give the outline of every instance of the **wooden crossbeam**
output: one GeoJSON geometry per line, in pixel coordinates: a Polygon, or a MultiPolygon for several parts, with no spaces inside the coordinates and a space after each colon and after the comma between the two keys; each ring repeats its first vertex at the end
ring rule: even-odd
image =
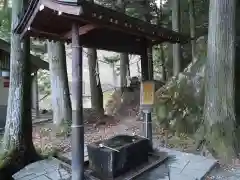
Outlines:
{"type": "MultiPolygon", "coordinates": [[[[88,32],[93,30],[97,28],[99,26],[97,26],[93,24],[86,24],[88,25],[81,26],[79,29],[79,35],[83,35],[88,33],[88,32]]],[[[67,33],[63,35],[64,39],[70,39],[72,35],[72,32],[70,31],[68,32],[67,33]]]]}

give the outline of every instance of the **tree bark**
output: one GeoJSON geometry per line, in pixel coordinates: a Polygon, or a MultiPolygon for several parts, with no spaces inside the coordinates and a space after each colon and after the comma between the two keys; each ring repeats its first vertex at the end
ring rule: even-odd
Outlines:
{"type": "Polygon", "coordinates": [[[236,0],[210,0],[209,19],[208,46],[208,53],[206,65],[205,94],[204,117],[206,125],[206,139],[209,143],[210,148],[215,149],[217,154],[228,160],[235,156],[238,145],[236,136],[236,132],[235,124],[236,126],[234,103],[234,72],[235,50],[235,24],[236,0]]]}
{"type": "Polygon", "coordinates": [[[196,49],[195,34],[195,13],[194,0],[188,0],[189,4],[189,12],[190,28],[190,35],[192,39],[191,41],[192,51],[192,61],[196,61],[197,60],[196,57],[196,49]]]}
{"type": "MultiPolygon", "coordinates": [[[[31,84],[30,49],[30,42],[28,37],[23,41],[21,41],[20,36],[17,34],[12,33],[11,38],[10,73],[10,82],[7,113],[4,137],[3,147],[7,154],[8,158],[2,165],[0,172],[1,179],[6,176],[14,174],[18,170],[26,165],[35,161],[39,159],[35,150],[32,139],[32,129],[31,106],[31,96],[28,95],[31,94],[31,84]]],[[[19,20],[18,16],[22,9],[22,4],[24,7],[27,3],[27,0],[23,2],[19,0],[12,4],[12,20],[11,29],[14,29],[19,20]]]]}
{"type": "MultiPolygon", "coordinates": [[[[162,75],[162,81],[165,82],[167,81],[167,76],[166,67],[165,56],[164,51],[163,44],[160,44],[161,61],[161,63],[162,67],[161,65],[162,75]]],[[[163,20],[163,11],[162,6],[163,8],[163,4],[162,0],[160,0],[160,14],[158,14],[158,18],[159,18],[158,22],[161,23],[159,22],[163,20]]]]}
{"type": "Polygon", "coordinates": [[[39,117],[39,98],[38,93],[39,95],[38,88],[38,75],[37,70],[32,77],[32,91],[31,89],[32,97],[32,109],[35,109],[36,117],[39,117]]]}
{"type": "Polygon", "coordinates": [[[100,80],[98,63],[97,60],[97,53],[96,49],[89,48],[88,51],[88,56],[89,74],[90,80],[91,98],[91,102],[92,108],[96,110],[100,115],[102,115],[104,114],[103,101],[103,94],[100,80]]]}
{"type": "Polygon", "coordinates": [[[120,86],[123,93],[124,88],[127,87],[127,68],[128,70],[127,64],[128,66],[129,62],[128,54],[125,53],[121,53],[120,56],[120,86]]]}
{"type": "MultiPolygon", "coordinates": [[[[167,43],[167,54],[166,52],[167,58],[165,63],[167,78],[168,81],[173,75],[173,45],[169,43],[167,43]]],[[[170,19],[167,27],[170,29],[172,29],[172,24],[170,19]]]]}
{"type": "MultiPolygon", "coordinates": [[[[180,0],[173,0],[172,3],[172,30],[178,32],[180,32],[180,0]]],[[[179,43],[177,44],[173,44],[173,75],[175,76],[180,72],[182,67],[181,66],[181,47],[179,43]]]]}
{"type": "Polygon", "coordinates": [[[148,56],[148,69],[149,67],[148,71],[149,75],[147,76],[149,76],[149,80],[153,80],[154,78],[154,74],[153,61],[152,46],[150,46],[150,48],[149,46],[147,50],[148,56]]]}
{"type": "Polygon", "coordinates": [[[4,0],[3,3],[3,8],[5,11],[8,7],[8,0],[4,0]]]}
{"type": "Polygon", "coordinates": [[[50,72],[51,86],[52,92],[51,96],[52,100],[53,118],[53,121],[57,128],[58,127],[63,127],[67,128],[64,130],[70,130],[69,126],[71,125],[72,117],[72,112],[70,96],[68,80],[67,74],[66,59],[66,55],[65,46],[63,43],[59,42],[48,42],[48,53],[50,72]]]}
{"type": "MultiPolygon", "coordinates": [[[[125,87],[127,87],[128,83],[128,74],[130,74],[129,67],[129,58],[127,53],[120,53],[120,86],[122,93],[125,87]]],[[[119,12],[125,13],[125,9],[126,9],[124,0],[117,0],[116,3],[116,7],[119,12]]]]}
{"type": "Polygon", "coordinates": [[[117,86],[117,76],[115,68],[115,62],[111,62],[113,63],[110,63],[110,66],[112,70],[113,82],[112,82],[114,86],[115,89],[117,86]]]}
{"type": "Polygon", "coordinates": [[[162,67],[161,65],[162,73],[162,81],[165,82],[167,81],[166,67],[165,63],[165,59],[163,46],[161,43],[160,47],[161,59],[161,63],[162,67]]]}

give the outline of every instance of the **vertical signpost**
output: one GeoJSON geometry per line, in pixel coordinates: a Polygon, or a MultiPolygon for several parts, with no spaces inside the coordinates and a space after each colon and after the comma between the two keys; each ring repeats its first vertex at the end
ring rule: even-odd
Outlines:
{"type": "Polygon", "coordinates": [[[141,83],[141,87],[140,102],[142,104],[140,104],[142,111],[143,112],[145,117],[144,127],[144,133],[145,137],[149,139],[151,142],[152,144],[152,111],[154,103],[155,95],[155,85],[154,81],[144,81],[141,83]]]}

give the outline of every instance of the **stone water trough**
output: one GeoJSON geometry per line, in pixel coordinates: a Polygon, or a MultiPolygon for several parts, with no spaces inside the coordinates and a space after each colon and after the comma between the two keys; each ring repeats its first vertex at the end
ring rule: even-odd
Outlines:
{"type": "Polygon", "coordinates": [[[88,168],[92,171],[91,175],[99,179],[103,180],[122,179],[124,175],[124,177],[132,176],[136,176],[146,171],[151,167],[160,163],[167,157],[165,153],[164,158],[157,155],[153,158],[153,150],[151,144],[149,140],[143,137],[137,136],[122,135],[118,135],[108,139],[92,143],[87,146],[88,152],[89,162],[89,166],[88,168]]]}

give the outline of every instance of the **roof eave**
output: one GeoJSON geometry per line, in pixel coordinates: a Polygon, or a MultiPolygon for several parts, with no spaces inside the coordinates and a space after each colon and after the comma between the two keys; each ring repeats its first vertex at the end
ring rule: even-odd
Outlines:
{"type": "MultiPolygon", "coordinates": [[[[19,23],[14,30],[15,33],[20,34],[20,37],[23,38],[30,35],[31,33],[31,25],[33,22],[40,8],[41,5],[45,6],[53,10],[55,10],[67,13],[67,17],[69,15],[79,15],[84,12],[81,6],[72,6],[72,2],[71,5],[67,5],[69,7],[67,11],[63,9],[66,8],[66,3],[64,5],[60,5],[56,7],[56,1],[50,0],[32,0],[29,5],[28,9],[24,15],[21,19],[19,23]]],[[[183,44],[187,43],[190,39],[190,37],[188,36],[183,35],[177,32],[161,27],[159,27],[160,31],[158,31],[158,40],[155,42],[160,42],[165,41],[163,42],[179,43],[183,44]],[[169,36],[166,34],[170,34],[169,36]],[[165,34],[167,35],[162,35],[165,34]]],[[[62,38],[57,35],[57,39],[61,40],[62,38]]],[[[140,35],[144,37],[144,34],[140,35]]],[[[48,39],[48,36],[44,37],[48,39]]],[[[137,34],[141,32],[136,32],[137,34]]],[[[54,33],[53,36],[54,38],[54,33]]]]}

